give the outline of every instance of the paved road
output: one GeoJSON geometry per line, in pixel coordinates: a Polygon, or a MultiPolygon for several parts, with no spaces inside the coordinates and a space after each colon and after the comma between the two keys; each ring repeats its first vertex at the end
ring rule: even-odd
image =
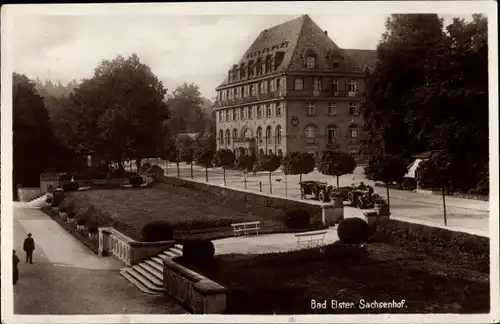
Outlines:
{"type": "Polygon", "coordinates": [[[157,297],[143,294],[138,289],[119,274],[118,270],[124,266],[121,262],[113,258],[101,258],[95,255],[76,239],[41,211],[26,204],[15,203],[14,212],[14,248],[22,261],[19,265],[20,275],[20,280],[14,288],[14,314],[142,314],[146,313],[167,314],[182,314],[186,311],[171,299],[163,296],[157,297]],[[28,231],[32,233],[36,243],[33,264],[26,264],[22,249],[22,243],[28,231]]]}
{"type": "MultiPolygon", "coordinates": [[[[398,190],[390,190],[391,217],[436,226],[444,226],[442,196],[437,196],[398,190]]],[[[448,228],[464,231],[485,236],[489,236],[489,202],[453,197],[446,197],[447,223],[448,228]]],[[[272,173],[272,192],[276,195],[299,198],[300,192],[298,184],[300,176],[286,176],[286,186],[285,182],[285,175],[279,171],[272,173]]],[[[269,193],[269,175],[266,171],[255,176],[251,174],[247,175],[246,187],[250,190],[260,191],[259,181],[262,185],[262,191],[269,193]]],[[[345,186],[362,181],[366,184],[374,185],[373,181],[365,179],[362,168],[357,168],[353,174],[340,177],[339,182],[340,186],[345,186]]],[[[226,186],[244,188],[245,182],[241,172],[226,169],[226,186]]],[[[315,170],[309,174],[303,176],[303,180],[317,180],[326,181],[330,184],[336,185],[336,178],[323,175],[315,170]]],[[[223,184],[222,170],[209,169],[209,183],[223,184]]],[[[193,174],[195,179],[205,181],[205,169],[195,165],[193,174]]],[[[190,167],[183,162],[180,166],[180,175],[184,178],[191,178],[190,167]]],[[[166,170],[167,175],[177,176],[177,170],[175,164],[170,164],[166,170]]],[[[360,211],[356,209],[346,208],[346,215],[359,215],[360,211]]],[[[375,191],[386,197],[386,188],[375,187],[375,191]]]]}

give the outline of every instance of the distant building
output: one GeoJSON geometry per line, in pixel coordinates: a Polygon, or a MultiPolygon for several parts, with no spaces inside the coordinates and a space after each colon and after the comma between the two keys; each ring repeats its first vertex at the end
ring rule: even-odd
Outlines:
{"type": "Polygon", "coordinates": [[[237,64],[231,67],[225,80],[216,88],[217,100],[214,106],[216,113],[217,148],[227,148],[233,150],[237,154],[257,154],[272,153],[283,155],[292,150],[317,154],[325,150],[341,151],[352,154],[359,163],[366,159],[360,148],[367,134],[363,130],[363,121],[359,109],[363,96],[365,84],[366,72],[376,60],[375,50],[340,49],[328,36],[326,31],[321,30],[307,15],[303,16],[262,31],[237,64]]]}

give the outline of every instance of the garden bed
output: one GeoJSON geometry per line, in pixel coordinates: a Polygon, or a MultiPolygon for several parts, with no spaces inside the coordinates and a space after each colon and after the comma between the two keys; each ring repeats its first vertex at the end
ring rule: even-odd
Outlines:
{"type": "Polygon", "coordinates": [[[228,288],[227,301],[227,312],[231,314],[321,314],[374,313],[488,313],[490,308],[489,291],[489,272],[477,266],[474,259],[465,254],[445,249],[434,250],[431,246],[414,249],[407,249],[395,244],[372,242],[367,245],[368,255],[348,259],[332,257],[329,248],[318,248],[292,252],[261,255],[240,255],[234,254],[216,256],[213,266],[191,267],[190,268],[228,288]],[[369,308],[361,309],[361,300],[368,301],[388,302],[405,300],[404,308],[369,308]],[[353,307],[349,309],[331,309],[331,299],[340,302],[352,303],[353,307]],[[322,302],[327,301],[328,309],[311,309],[311,299],[322,302]]]}
{"type": "Polygon", "coordinates": [[[177,187],[166,184],[155,184],[152,188],[142,189],[98,190],[81,191],[69,193],[66,201],[62,205],[72,205],[71,209],[76,213],[76,219],[86,217],[88,222],[95,224],[100,227],[107,226],[113,227],[122,233],[136,240],[141,241],[141,228],[150,221],[163,220],[173,225],[175,239],[198,238],[216,239],[234,235],[231,223],[259,220],[261,229],[260,233],[283,232],[291,231],[285,227],[283,220],[284,210],[267,207],[261,207],[249,204],[235,204],[229,200],[221,200],[202,192],[190,189],[177,187]]]}

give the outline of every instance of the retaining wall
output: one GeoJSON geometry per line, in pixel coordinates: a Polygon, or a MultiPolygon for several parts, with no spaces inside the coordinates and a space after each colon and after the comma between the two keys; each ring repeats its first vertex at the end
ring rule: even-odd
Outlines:
{"type": "Polygon", "coordinates": [[[23,188],[18,188],[18,198],[20,202],[28,202],[41,196],[41,189],[39,188],[31,188],[21,187],[23,188]]]}
{"type": "Polygon", "coordinates": [[[172,296],[190,309],[195,314],[223,314],[226,310],[226,297],[227,289],[219,284],[181,265],[170,259],[165,259],[163,268],[164,288],[165,294],[172,296]]]}

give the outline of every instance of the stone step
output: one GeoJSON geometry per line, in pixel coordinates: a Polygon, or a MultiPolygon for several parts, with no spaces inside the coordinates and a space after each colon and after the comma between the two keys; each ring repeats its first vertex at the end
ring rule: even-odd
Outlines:
{"type": "Polygon", "coordinates": [[[183,248],[183,245],[179,244],[175,244],[174,247],[180,250],[181,252],[183,248]]]}
{"type": "Polygon", "coordinates": [[[158,256],[154,256],[156,257],[152,257],[150,260],[154,262],[162,267],[163,267],[163,259],[158,256]]]}
{"type": "Polygon", "coordinates": [[[162,255],[166,255],[168,257],[172,258],[180,256],[178,253],[171,250],[166,250],[164,251],[163,251],[162,255]]]}
{"type": "Polygon", "coordinates": [[[120,274],[139,289],[140,290],[145,293],[152,295],[162,295],[163,291],[156,288],[157,287],[152,287],[151,283],[147,284],[146,285],[147,279],[143,278],[140,277],[140,274],[135,273],[130,268],[126,268],[126,269],[120,271],[120,274]],[[131,274],[133,273],[136,275],[131,274]]]}
{"type": "Polygon", "coordinates": [[[176,246],[173,247],[169,249],[170,251],[175,253],[179,255],[180,256],[182,256],[183,255],[182,248],[183,247],[179,248],[176,246]]]}
{"type": "Polygon", "coordinates": [[[137,280],[141,282],[144,286],[153,291],[157,292],[161,292],[164,288],[154,284],[149,278],[151,276],[150,274],[148,278],[141,273],[132,268],[127,268],[126,272],[137,280]]]}
{"type": "MultiPolygon", "coordinates": [[[[150,260],[147,260],[144,262],[153,267],[160,272],[163,273],[163,262],[159,262],[157,260],[153,260],[156,258],[154,258],[150,260]]],[[[163,261],[162,260],[158,258],[161,261],[163,261]]]]}
{"type": "Polygon", "coordinates": [[[142,262],[138,264],[142,269],[146,270],[149,274],[153,275],[159,280],[163,282],[163,275],[162,271],[159,270],[145,262],[142,262]]]}
{"type": "Polygon", "coordinates": [[[163,263],[163,261],[166,260],[171,260],[172,258],[172,257],[162,253],[160,254],[159,254],[156,256],[162,260],[162,265],[163,263]]]}
{"type": "Polygon", "coordinates": [[[161,289],[163,286],[163,280],[157,277],[153,274],[149,272],[149,271],[138,265],[135,265],[131,268],[134,270],[139,273],[144,277],[152,284],[156,287],[158,287],[161,289]]]}

